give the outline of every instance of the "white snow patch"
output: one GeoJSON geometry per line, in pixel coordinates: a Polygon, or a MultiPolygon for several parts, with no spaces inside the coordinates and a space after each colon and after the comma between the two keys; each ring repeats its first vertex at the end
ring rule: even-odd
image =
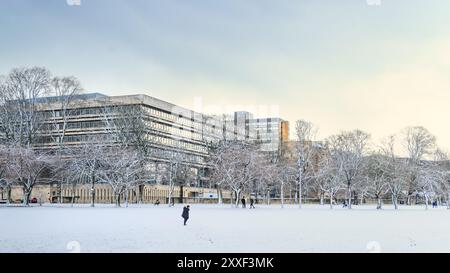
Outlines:
{"type": "Polygon", "coordinates": [[[331,211],[328,206],[312,205],[303,205],[302,210],[294,206],[285,206],[284,210],[277,206],[259,206],[255,209],[232,208],[228,205],[200,205],[192,204],[188,226],[183,226],[181,215],[182,205],[171,208],[164,206],[155,207],[151,205],[132,205],[127,208],[114,208],[113,206],[99,205],[93,209],[87,206],[59,206],[49,205],[30,207],[0,207],[0,252],[450,252],[450,211],[443,207],[426,211],[420,206],[402,206],[397,212],[387,205],[384,210],[378,211],[372,206],[356,206],[351,210],[337,207],[331,211]]]}

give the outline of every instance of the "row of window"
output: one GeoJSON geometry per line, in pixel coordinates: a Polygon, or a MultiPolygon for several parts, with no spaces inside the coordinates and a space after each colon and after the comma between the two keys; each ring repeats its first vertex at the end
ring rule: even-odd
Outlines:
{"type": "Polygon", "coordinates": [[[159,118],[170,121],[171,122],[180,124],[190,128],[197,129],[201,130],[202,126],[202,123],[194,121],[190,118],[185,117],[181,115],[175,114],[170,113],[158,110],[153,108],[145,107],[145,110],[150,116],[159,118]]]}
{"type": "Polygon", "coordinates": [[[153,143],[160,144],[166,146],[174,147],[175,148],[188,150],[201,153],[207,153],[207,149],[205,146],[198,144],[190,143],[183,141],[178,140],[154,135],[147,135],[147,140],[153,143]]]}

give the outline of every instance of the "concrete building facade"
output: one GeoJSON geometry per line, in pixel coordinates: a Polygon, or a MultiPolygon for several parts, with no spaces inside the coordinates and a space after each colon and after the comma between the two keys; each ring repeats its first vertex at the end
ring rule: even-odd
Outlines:
{"type": "MultiPolygon", "coordinates": [[[[210,187],[214,186],[208,181],[208,159],[211,147],[223,141],[229,140],[248,141],[257,143],[263,152],[278,152],[289,134],[288,122],[278,118],[271,118],[255,119],[251,113],[242,111],[236,112],[232,115],[205,115],[147,95],[106,96],[100,93],[90,93],[75,96],[72,102],[64,112],[61,108],[60,97],[49,97],[39,99],[39,110],[43,115],[45,122],[44,127],[35,145],[35,149],[51,151],[58,149],[61,142],[70,147],[76,147],[82,145],[94,137],[99,139],[106,138],[117,126],[111,124],[125,113],[138,113],[140,123],[144,132],[146,140],[155,152],[150,155],[148,159],[149,168],[153,170],[154,177],[150,178],[147,186],[164,184],[164,175],[166,164],[171,152],[181,152],[184,156],[185,164],[191,167],[196,177],[195,181],[187,183],[186,187],[210,187]]],[[[79,200],[84,200],[81,196],[79,200]]]]}

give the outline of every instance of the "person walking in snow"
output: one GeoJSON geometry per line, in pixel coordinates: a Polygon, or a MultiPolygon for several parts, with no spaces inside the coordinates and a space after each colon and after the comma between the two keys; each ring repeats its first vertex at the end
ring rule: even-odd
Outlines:
{"type": "Polygon", "coordinates": [[[246,201],[244,196],[241,200],[242,206],[242,208],[246,208],[246,201]]]}
{"type": "Polygon", "coordinates": [[[254,209],[255,208],[254,205],[254,199],[252,198],[250,198],[250,209],[253,208],[254,209]]]}
{"type": "Polygon", "coordinates": [[[181,215],[184,220],[184,225],[186,225],[186,223],[189,218],[189,214],[190,206],[188,205],[184,207],[183,206],[183,210],[182,215],[181,215]]]}

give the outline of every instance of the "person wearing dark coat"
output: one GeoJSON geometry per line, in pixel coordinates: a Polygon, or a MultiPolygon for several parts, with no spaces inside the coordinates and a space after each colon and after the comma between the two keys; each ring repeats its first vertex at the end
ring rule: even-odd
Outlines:
{"type": "Polygon", "coordinates": [[[254,205],[254,199],[252,198],[250,198],[250,209],[253,208],[254,209],[255,208],[254,205]]]}
{"type": "Polygon", "coordinates": [[[246,201],[244,196],[241,200],[242,206],[242,208],[245,208],[246,206],[246,201]]]}
{"type": "Polygon", "coordinates": [[[436,200],[432,202],[432,206],[433,208],[437,208],[438,206],[437,201],[436,200]]]}
{"type": "Polygon", "coordinates": [[[186,223],[189,218],[189,214],[190,206],[188,205],[184,207],[183,206],[182,218],[184,218],[184,225],[186,225],[186,223]]]}

